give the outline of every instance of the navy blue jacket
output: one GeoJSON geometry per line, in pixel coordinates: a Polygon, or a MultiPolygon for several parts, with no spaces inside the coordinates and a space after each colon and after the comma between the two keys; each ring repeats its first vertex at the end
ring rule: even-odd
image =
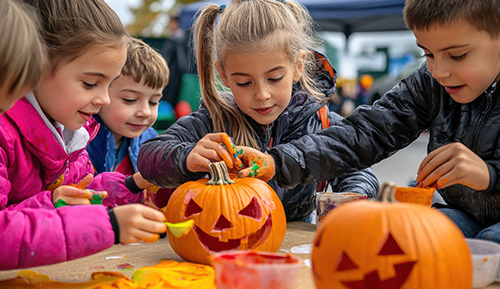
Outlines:
{"type": "Polygon", "coordinates": [[[143,142],[157,135],[156,130],[150,127],[138,137],[132,139],[128,138],[124,138],[123,142],[118,151],[116,151],[114,136],[105,125],[102,120],[98,115],[93,116],[100,125],[101,123],[97,136],[91,141],[87,147],[87,151],[96,173],[109,172],[114,172],[119,165],[121,169],[120,172],[126,174],[132,174],[138,171],[137,164],[137,160],[139,149],[143,142]]]}

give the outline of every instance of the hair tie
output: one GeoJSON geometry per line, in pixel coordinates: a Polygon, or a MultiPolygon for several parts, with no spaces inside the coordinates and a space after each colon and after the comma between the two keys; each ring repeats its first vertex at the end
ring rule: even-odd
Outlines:
{"type": "Polygon", "coordinates": [[[227,5],[220,5],[219,9],[219,13],[221,13],[225,10],[226,6],[227,5]]]}

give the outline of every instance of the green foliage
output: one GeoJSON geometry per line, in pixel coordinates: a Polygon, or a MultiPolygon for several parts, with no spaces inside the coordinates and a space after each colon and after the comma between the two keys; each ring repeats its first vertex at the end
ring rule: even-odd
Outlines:
{"type": "Polygon", "coordinates": [[[169,16],[177,12],[182,5],[184,5],[201,1],[199,0],[142,0],[138,7],[128,7],[133,15],[133,19],[131,23],[127,25],[127,30],[133,35],[139,37],[161,37],[168,36],[167,21],[169,16]]]}

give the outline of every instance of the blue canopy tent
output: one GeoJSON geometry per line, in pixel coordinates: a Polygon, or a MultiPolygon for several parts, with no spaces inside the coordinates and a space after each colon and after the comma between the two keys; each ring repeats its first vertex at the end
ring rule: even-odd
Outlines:
{"type": "MultiPolygon", "coordinates": [[[[407,30],[403,18],[403,11],[405,0],[296,0],[304,5],[308,10],[313,20],[317,22],[320,32],[340,32],[344,34],[346,38],[346,45],[345,50],[348,51],[348,43],[347,39],[352,33],[361,32],[392,31],[396,31],[407,30]]],[[[209,4],[226,5],[230,5],[230,0],[205,0],[183,6],[179,13],[180,28],[190,29],[200,9],[209,4]]],[[[187,74],[193,78],[189,83],[182,86],[191,90],[183,89],[181,92],[181,99],[193,99],[192,95],[195,91],[199,91],[199,85],[195,74],[187,74]]],[[[191,100],[193,108],[195,105],[195,101],[191,100]]]]}
{"type": "MultiPolygon", "coordinates": [[[[344,33],[348,38],[350,34],[357,32],[392,31],[401,30],[406,30],[402,15],[405,0],[297,0],[307,8],[311,16],[319,25],[320,31],[331,31],[344,33]]],[[[210,0],[190,4],[183,7],[180,12],[180,23],[183,28],[187,28],[191,27],[197,11],[202,7],[211,3],[221,5],[231,2],[227,0],[210,0]]]]}

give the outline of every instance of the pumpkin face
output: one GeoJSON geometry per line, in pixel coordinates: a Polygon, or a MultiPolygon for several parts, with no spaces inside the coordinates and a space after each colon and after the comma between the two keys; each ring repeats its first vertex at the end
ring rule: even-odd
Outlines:
{"type": "Polygon", "coordinates": [[[320,225],[314,239],[312,254],[312,269],[317,288],[378,288],[397,289],[424,288],[428,289],[439,288],[472,288],[472,266],[468,247],[463,235],[456,225],[443,214],[436,210],[418,204],[400,203],[382,203],[371,201],[360,201],[346,204],[333,210],[320,225]]]}
{"type": "Polygon", "coordinates": [[[195,223],[192,230],[177,239],[168,232],[169,241],[174,251],[187,261],[209,264],[209,257],[211,253],[229,250],[250,250],[276,252],[280,247],[286,231],[286,219],[283,207],[277,195],[267,183],[255,178],[235,178],[233,184],[206,185],[208,179],[202,179],[185,183],[176,189],[170,198],[165,213],[168,221],[174,223],[181,222],[193,219],[195,223]]]}

